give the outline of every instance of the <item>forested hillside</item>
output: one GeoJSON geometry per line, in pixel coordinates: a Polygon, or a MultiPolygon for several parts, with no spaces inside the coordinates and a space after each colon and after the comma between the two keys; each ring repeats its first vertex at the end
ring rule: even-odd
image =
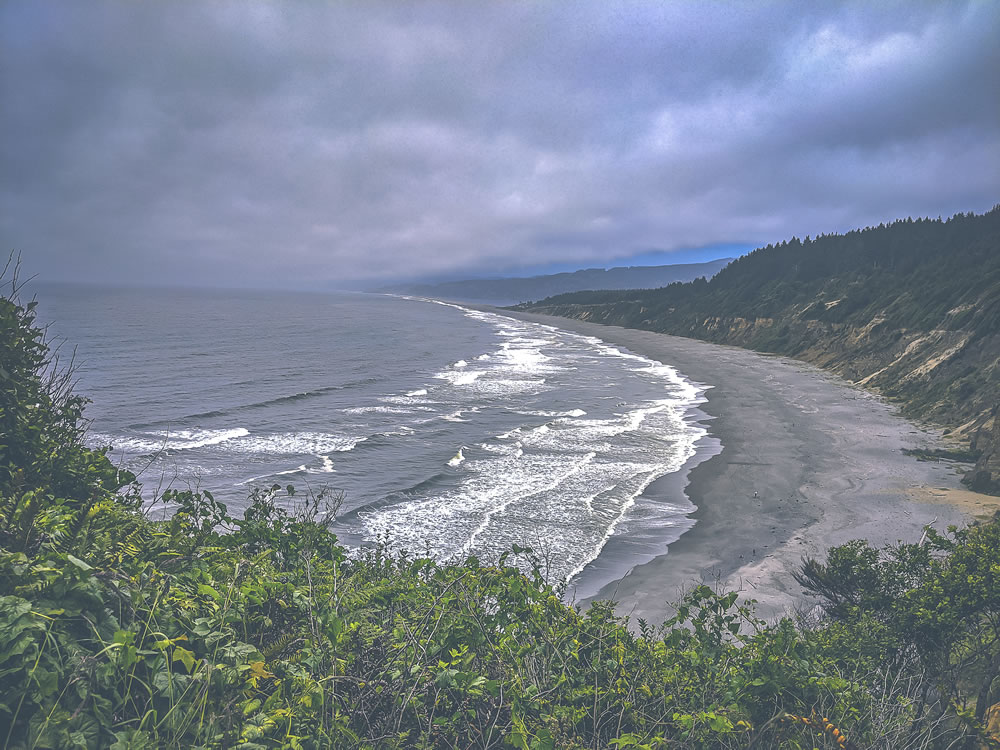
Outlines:
{"type": "Polygon", "coordinates": [[[713,278],[641,291],[585,292],[554,297],[519,307],[533,311],[680,335],[796,357],[820,365],[901,403],[904,415],[944,425],[956,436],[969,441],[980,462],[967,480],[979,488],[1000,490],[1000,450],[994,421],[1000,399],[1000,205],[984,215],[960,214],[948,220],[907,219],[844,234],[792,240],[760,248],[732,263],[713,278]]]}

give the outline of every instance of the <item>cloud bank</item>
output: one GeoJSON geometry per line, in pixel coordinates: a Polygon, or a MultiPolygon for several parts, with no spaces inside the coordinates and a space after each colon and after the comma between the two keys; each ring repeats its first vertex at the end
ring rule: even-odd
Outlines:
{"type": "Polygon", "coordinates": [[[580,3],[86,3],[9,0],[0,6],[0,238],[46,280],[342,287],[418,276],[502,273],[555,264],[608,265],[648,252],[726,243],[756,244],[913,216],[987,210],[1000,200],[999,4],[990,2],[838,4],[586,2],[580,3]]]}

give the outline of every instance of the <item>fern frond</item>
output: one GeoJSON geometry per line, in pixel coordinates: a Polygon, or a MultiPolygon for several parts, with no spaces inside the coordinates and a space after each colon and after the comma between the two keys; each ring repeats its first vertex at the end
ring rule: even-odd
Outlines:
{"type": "Polygon", "coordinates": [[[276,655],[285,649],[295,638],[295,634],[290,632],[284,634],[266,646],[260,649],[261,654],[269,661],[276,655]]]}
{"type": "Polygon", "coordinates": [[[86,548],[87,530],[95,514],[95,498],[90,498],[75,512],[72,522],[55,533],[53,541],[56,548],[63,552],[70,553],[76,553],[86,548]]]}

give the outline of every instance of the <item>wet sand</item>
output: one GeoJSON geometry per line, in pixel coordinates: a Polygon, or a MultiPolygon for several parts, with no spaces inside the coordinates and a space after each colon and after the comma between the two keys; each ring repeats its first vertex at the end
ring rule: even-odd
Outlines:
{"type": "Polygon", "coordinates": [[[641,556],[629,551],[628,540],[612,540],[595,562],[602,574],[589,580],[609,581],[608,570],[619,572],[595,594],[587,590],[588,570],[581,575],[580,600],[615,598],[619,612],[657,625],[672,614],[672,603],[697,583],[708,583],[756,600],[758,615],[769,619],[814,606],[791,576],[805,556],[822,557],[828,548],[861,537],[876,545],[919,539],[927,523],[942,531],[950,524],[963,525],[972,519],[972,506],[947,502],[961,487],[955,464],[921,461],[902,452],[907,448],[937,446],[940,437],[898,417],[892,407],[873,395],[815,367],[794,360],[662,334],[555,317],[495,311],[595,337],[675,367],[688,379],[710,387],[697,416],[717,442],[707,441],[684,481],[683,473],[651,486],[646,493],[684,493],[697,507],[694,526],[666,548],[666,541],[650,555],[648,539],[641,556]]]}

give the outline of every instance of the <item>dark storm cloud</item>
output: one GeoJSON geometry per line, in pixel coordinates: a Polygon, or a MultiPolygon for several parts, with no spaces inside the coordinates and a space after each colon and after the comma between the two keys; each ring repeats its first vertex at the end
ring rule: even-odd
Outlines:
{"type": "Polygon", "coordinates": [[[419,274],[492,272],[552,263],[604,264],[649,250],[772,240],[851,228],[904,216],[988,210],[1000,197],[1000,101],[996,80],[1000,7],[992,2],[867,4],[721,3],[147,3],[8,2],[0,6],[0,201],[0,237],[46,278],[237,284],[345,284],[419,274]]]}

